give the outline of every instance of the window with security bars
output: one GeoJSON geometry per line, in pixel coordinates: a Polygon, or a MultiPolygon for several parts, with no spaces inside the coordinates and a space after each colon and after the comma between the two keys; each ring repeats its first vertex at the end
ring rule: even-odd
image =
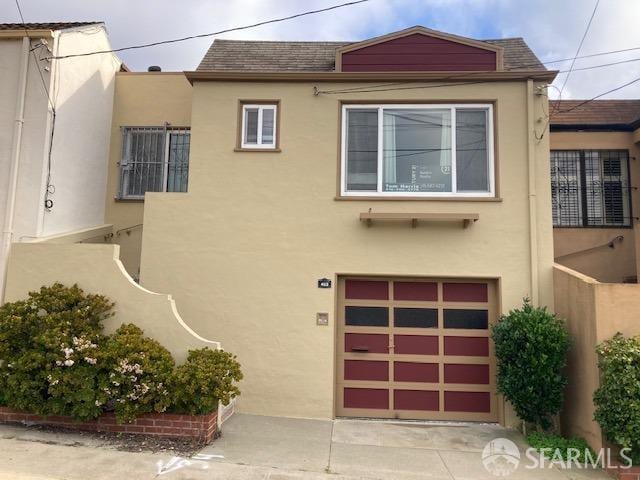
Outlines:
{"type": "Polygon", "coordinates": [[[124,127],[123,132],[123,145],[122,158],[120,164],[120,179],[119,198],[126,199],[143,199],[146,192],[186,192],[188,180],[190,136],[190,129],[180,128],[158,127],[124,127]]]}
{"type": "Polygon", "coordinates": [[[617,226],[628,227],[632,225],[629,177],[629,156],[627,150],[553,150],[551,154],[551,170],[553,225],[557,227],[598,227],[617,226]]]}

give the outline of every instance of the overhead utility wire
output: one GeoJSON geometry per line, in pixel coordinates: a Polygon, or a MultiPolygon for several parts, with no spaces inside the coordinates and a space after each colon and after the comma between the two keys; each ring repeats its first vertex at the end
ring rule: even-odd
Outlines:
{"type": "Polygon", "coordinates": [[[355,0],[352,1],[320,9],[312,10],[277,18],[237,27],[229,28],[210,33],[194,35],[185,37],[142,44],[108,50],[104,50],[59,56],[52,56],[51,59],[63,59],[87,56],[110,53],[115,53],[128,50],[138,49],[167,44],[171,44],[199,38],[204,38],[231,32],[249,29],[269,24],[282,22],[302,17],[325,12],[370,1],[371,0],[355,0]]]}

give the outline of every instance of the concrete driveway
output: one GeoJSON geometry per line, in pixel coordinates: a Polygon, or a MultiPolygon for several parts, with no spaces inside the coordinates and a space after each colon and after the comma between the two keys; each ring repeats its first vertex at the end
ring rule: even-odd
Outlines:
{"type": "Polygon", "coordinates": [[[344,478],[388,479],[475,480],[500,478],[488,472],[482,462],[482,451],[487,443],[497,438],[505,438],[515,443],[523,454],[523,460],[517,470],[506,478],[516,480],[610,479],[607,474],[599,470],[561,470],[557,468],[525,469],[524,453],[528,446],[519,432],[488,424],[444,424],[357,420],[343,420],[327,421],[279,418],[237,414],[224,425],[223,436],[201,452],[216,457],[211,461],[273,468],[271,478],[315,478],[312,474],[329,473],[333,479],[344,478]]]}
{"type": "Polygon", "coordinates": [[[137,453],[119,451],[94,437],[70,433],[40,431],[18,426],[0,425],[0,479],[23,480],[119,480],[126,478],[141,480],[293,480],[297,479],[324,480],[412,480],[416,479],[439,480],[495,480],[499,478],[510,480],[586,480],[609,479],[601,470],[525,469],[522,461],[517,470],[506,477],[497,477],[488,472],[482,462],[482,451],[487,442],[499,438],[510,439],[524,453],[525,443],[517,432],[494,425],[469,424],[456,425],[360,420],[341,420],[329,421],[281,418],[236,414],[224,424],[223,436],[191,458],[185,458],[169,454],[137,453]]]}

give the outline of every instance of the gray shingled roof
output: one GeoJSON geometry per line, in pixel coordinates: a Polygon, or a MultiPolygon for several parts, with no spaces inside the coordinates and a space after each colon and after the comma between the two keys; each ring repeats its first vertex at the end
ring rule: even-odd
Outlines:
{"type": "MultiPolygon", "coordinates": [[[[322,42],[225,40],[215,39],[196,70],[200,71],[334,71],[335,49],[354,42],[322,42]]],[[[504,47],[504,68],[508,70],[520,69],[539,70],[545,70],[544,66],[531,50],[522,38],[484,40],[490,44],[504,47]]]]}
{"type": "Polygon", "coordinates": [[[550,107],[553,113],[550,121],[551,126],[584,125],[631,125],[640,121],[640,100],[635,99],[631,100],[622,100],[594,100],[590,101],[580,100],[560,100],[550,101],[550,107]]]}
{"type": "Polygon", "coordinates": [[[76,27],[99,24],[104,22],[48,22],[46,23],[0,23],[0,30],[24,30],[25,28],[28,30],[59,30],[76,27]]]}

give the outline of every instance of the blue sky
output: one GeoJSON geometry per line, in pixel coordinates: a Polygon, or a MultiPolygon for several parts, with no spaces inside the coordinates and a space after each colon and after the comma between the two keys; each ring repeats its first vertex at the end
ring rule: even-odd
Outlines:
{"type": "MultiPolygon", "coordinates": [[[[572,57],[575,53],[596,0],[371,0],[363,4],[313,16],[227,35],[223,38],[277,40],[358,40],[419,24],[428,27],[478,39],[522,36],[543,61],[572,57]]],[[[105,1],[83,0],[20,0],[26,21],[89,20],[102,20],[106,22],[113,46],[117,47],[213,31],[336,4],[344,0],[181,0],[113,0],[105,1]]],[[[640,46],[640,0],[601,0],[581,54],[589,54],[640,46]]],[[[122,57],[133,70],[144,70],[149,65],[161,65],[164,70],[193,70],[208,47],[212,39],[202,39],[178,44],[122,53],[122,57]]],[[[640,61],[620,65],[572,73],[562,98],[589,98],[640,76],[640,61]]],[[[640,50],[576,61],[576,68],[640,58],[640,50]]],[[[13,0],[1,0],[0,21],[7,22],[17,21],[18,17],[13,0]]],[[[634,85],[605,98],[640,98],[640,82],[634,85]]],[[[553,68],[568,69],[570,62],[553,65],[553,68]]],[[[555,83],[559,86],[565,77],[561,74],[555,83]]]]}

